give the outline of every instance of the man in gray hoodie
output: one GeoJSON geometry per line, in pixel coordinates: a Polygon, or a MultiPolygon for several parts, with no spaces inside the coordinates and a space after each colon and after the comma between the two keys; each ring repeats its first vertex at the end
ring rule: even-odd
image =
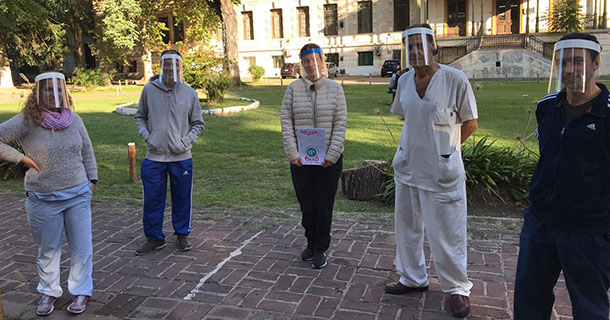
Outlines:
{"type": "Polygon", "coordinates": [[[161,53],[161,75],[157,78],[153,77],[142,91],[135,119],[139,134],[147,142],[147,154],[141,166],[141,176],[144,194],[143,217],[143,226],[147,241],[135,253],[141,255],[161,249],[167,245],[162,231],[164,210],[166,199],[167,177],[169,174],[172,206],[172,221],[179,249],[185,252],[192,248],[187,236],[190,232],[193,167],[191,152],[192,145],[204,128],[201,108],[197,93],[182,80],[182,57],[176,50],[167,50],[161,53]]]}

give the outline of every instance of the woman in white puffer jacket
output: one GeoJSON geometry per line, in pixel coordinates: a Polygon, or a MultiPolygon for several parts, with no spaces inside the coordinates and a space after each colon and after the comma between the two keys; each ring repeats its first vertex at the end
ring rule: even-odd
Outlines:
{"type": "Polygon", "coordinates": [[[293,183],[303,216],[302,222],[307,240],[307,246],[301,256],[303,261],[312,261],[312,267],[318,269],[327,265],[325,251],[329,248],[333,206],[339,178],[341,174],[347,115],[347,109],[343,89],[338,83],[327,78],[326,74],[324,56],[320,47],[312,43],[304,46],[300,53],[302,78],[290,84],[287,88],[282,102],[281,115],[282,134],[285,152],[290,164],[293,183]],[[298,128],[324,128],[326,136],[326,157],[320,166],[303,164],[299,151],[296,132],[298,128]]]}

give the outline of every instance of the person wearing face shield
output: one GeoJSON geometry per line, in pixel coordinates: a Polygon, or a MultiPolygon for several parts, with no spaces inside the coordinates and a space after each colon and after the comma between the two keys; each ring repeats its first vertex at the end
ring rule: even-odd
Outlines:
{"type": "Polygon", "coordinates": [[[191,229],[191,204],[193,176],[193,163],[191,153],[192,146],[204,128],[201,107],[197,93],[183,81],[182,70],[182,56],[176,50],[167,50],[161,53],[161,72],[159,78],[152,78],[142,91],[135,118],[139,134],[147,142],[147,154],[141,165],[141,177],[144,195],[143,206],[143,228],[147,241],[135,251],[138,256],[166,247],[165,236],[162,231],[163,223],[163,216],[166,200],[167,179],[169,175],[172,206],[172,223],[177,240],[178,250],[187,251],[192,247],[188,238],[191,229]]]}
{"type": "Polygon", "coordinates": [[[465,173],[461,155],[461,145],[477,128],[477,106],[471,86],[463,72],[447,66],[438,64],[434,59],[437,49],[433,33],[429,25],[422,24],[411,27],[403,32],[402,65],[410,69],[399,78],[396,94],[391,111],[405,119],[400,141],[392,163],[395,174],[395,207],[396,269],[400,277],[399,281],[385,286],[385,292],[391,294],[403,294],[428,290],[429,283],[424,254],[424,225],[442,291],[450,295],[449,310],[454,317],[463,318],[470,313],[469,295],[472,284],[467,277],[467,220],[465,173]]]}
{"type": "Polygon", "coordinates": [[[301,48],[300,55],[302,65],[300,69],[304,77],[291,83],[287,88],[281,105],[281,123],[284,148],[290,167],[293,184],[302,214],[302,224],[308,244],[301,255],[302,261],[311,261],[314,269],[324,268],[327,264],[325,251],[329,248],[333,207],[342,165],[347,116],[347,109],[343,88],[336,82],[326,77],[324,56],[320,47],[312,43],[301,48]],[[326,156],[321,166],[311,165],[304,165],[299,153],[297,137],[297,128],[325,128],[326,156]]]}
{"type": "Polygon", "coordinates": [[[607,320],[609,316],[608,290],[610,286],[610,95],[605,85],[596,82],[595,75],[600,68],[600,57],[601,47],[595,36],[583,33],[573,33],[564,36],[555,44],[549,83],[549,94],[540,100],[536,108],[537,130],[540,156],[531,180],[529,192],[530,204],[524,214],[515,282],[514,301],[514,319],[550,319],[554,302],[553,289],[562,271],[572,305],[572,312],[574,320],[607,320]]]}
{"type": "Polygon", "coordinates": [[[67,308],[68,313],[81,314],[85,309],[88,301],[93,292],[92,271],[92,259],[93,255],[91,221],[91,202],[92,194],[98,179],[97,165],[92,145],[86,129],[80,117],[72,111],[71,99],[67,93],[64,75],[58,72],[49,72],[38,75],[35,79],[34,92],[28,96],[24,109],[18,114],[0,125],[0,159],[17,163],[21,162],[29,168],[24,179],[26,195],[25,208],[31,231],[38,249],[37,262],[37,270],[39,278],[37,289],[42,295],[38,303],[36,312],[40,317],[53,313],[55,301],[64,294],[60,284],[60,268],[62,248],[62,236],[65,231],[70,253],[70,271],[68,279],[68,290],[74,296],[67,308]],[[24,154],[7,144],[12,141],[19,141],[23,148],[24,154]]]}

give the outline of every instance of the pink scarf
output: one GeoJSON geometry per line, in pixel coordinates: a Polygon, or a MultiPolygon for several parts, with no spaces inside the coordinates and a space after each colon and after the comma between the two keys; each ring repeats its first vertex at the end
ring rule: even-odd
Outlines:
{"type": "Polygon", "coordinates": [[[42,120],[40,126],[51,131],[60,130],[64,129],[71,125],[73,119],[71,110],[65,107],[60,113],[56,112],[51,112],[47,110],[43,111],[42,120]]]}

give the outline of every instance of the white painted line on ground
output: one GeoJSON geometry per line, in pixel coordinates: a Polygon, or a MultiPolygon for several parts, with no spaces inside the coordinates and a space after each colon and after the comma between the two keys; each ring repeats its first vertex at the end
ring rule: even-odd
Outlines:
{"type": "Polygon", "coordinates": [[[242,254],[241,250],[262,233],[265,231],[263,229],[256,234],[250,238],[244,241],[241,246],[230,253],[230,255],[217,265],[216,268],[209,273],[201,279],[198,284],[188,295],[183,298],[183,300],[192,300],[195,295],[200,292],[199,290],[205,283],[209,279],[221,269],[223,265],[234,257],[242,254]]]}

